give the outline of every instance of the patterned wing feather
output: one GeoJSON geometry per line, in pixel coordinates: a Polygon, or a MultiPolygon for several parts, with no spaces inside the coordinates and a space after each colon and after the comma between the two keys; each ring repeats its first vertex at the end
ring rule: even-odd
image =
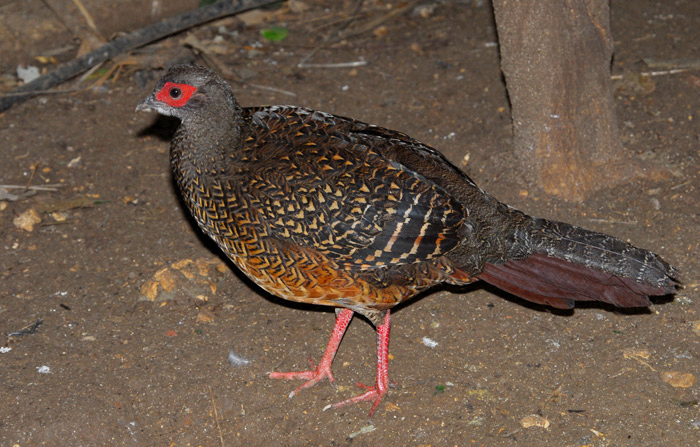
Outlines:
{"type": "Polygon", "coordinates": [[[266,132],[256,132],[246,143],[241,160],[237,160],[238,178],[245,179],[240,186],[253,203],[248,205],[263,215],[271,235],[316,250],[346,269],[366,270],[382,266],[408,264],[432,260],[452,250],[460,241],[460,231],[465,218],[465,210],[457,200],[432,181],[394,161],[387,159],[349,131],[353,124],[352,120],[295,107],[248,108],[253,124],[266,127],[266,132]]]}

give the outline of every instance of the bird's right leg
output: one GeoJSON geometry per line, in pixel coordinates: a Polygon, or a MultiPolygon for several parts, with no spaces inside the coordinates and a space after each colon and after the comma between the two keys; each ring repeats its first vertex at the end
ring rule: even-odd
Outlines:
{"type": "Polygon", "coordinates": [[[350,309],[344,309],[337,313],[335,325],[325,351],[316,369],[311,361],[311,370],[291,372],[270,372],[269,377],[275,379],[299,379],[307,381],[290,393],[290,398],[302,390],[313,386],[325,378],[328,378],[329,382],[335,382],[331,370],[332,363],[345,332],[353,316],[354,312],[350,309]]]}

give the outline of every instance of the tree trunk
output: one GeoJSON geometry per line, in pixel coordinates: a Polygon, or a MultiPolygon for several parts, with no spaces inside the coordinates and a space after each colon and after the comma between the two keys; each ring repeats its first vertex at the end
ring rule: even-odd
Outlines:
{"type": "Polygon", "coordinates": [[[626,155],[620,139],[610,78],[613,43],[609,23],[609,5],[607,0],[493,0],[499,40],[502,67],[511,104],[516,151],[529,181],[543,188],[545,192],[567,200],[581,201],[589,193],[601,187],[609,186],[630,178],[635,170],[623,161],[626,155]]]}

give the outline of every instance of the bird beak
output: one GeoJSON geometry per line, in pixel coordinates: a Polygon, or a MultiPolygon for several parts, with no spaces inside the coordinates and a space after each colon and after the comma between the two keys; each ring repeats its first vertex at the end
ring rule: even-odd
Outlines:
{"type": "Polygon", "coordinates": [[[154,96],[152,95],[147,96],[142,102],[138,104],[135,111],[137,112],[142,111],[153,111],[157,109],[154,106],[154,96]]]}

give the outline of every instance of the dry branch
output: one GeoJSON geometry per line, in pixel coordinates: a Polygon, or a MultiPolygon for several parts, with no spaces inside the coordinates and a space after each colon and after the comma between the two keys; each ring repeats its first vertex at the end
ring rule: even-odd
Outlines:
{"type": "Polygon", "coordinates": [[[116,39],[101,47],[82,56],[60,65],[54,70],[14,90],[7,95],[0,97],[0,112],[5,111],[13,105],[21,102],[55,86],[77,75],[94,66],[125,52],[201,24],[226,16],[278,2],[280,0],[221,0],[210,5],[190,11],[151,25],[116,39]]]}

